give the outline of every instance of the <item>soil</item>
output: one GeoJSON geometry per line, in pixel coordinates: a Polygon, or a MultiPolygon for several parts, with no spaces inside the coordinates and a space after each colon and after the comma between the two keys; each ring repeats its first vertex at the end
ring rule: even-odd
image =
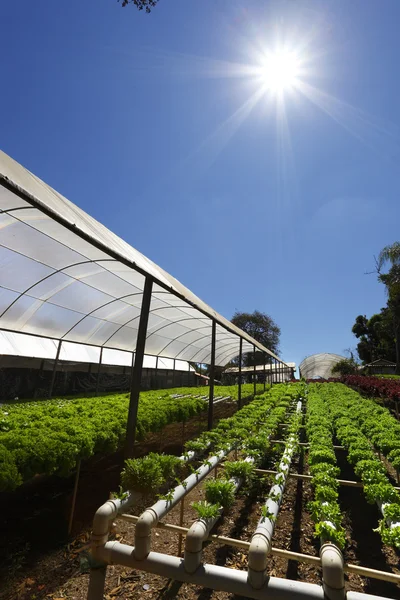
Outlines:
{"type": "MultiPolygon", "coordinates": [[[[117,481],[121,463],[115,469],[112,458],[108,471],[100,461],[97,470],[88,473],[81,481],[76,524],[79,534],[68,544],[58,548],[48,546],[47,551],[16,553],[11,562],[11,569],[0,597],[5,600],[54,600],[64,598],[71,600],[85,600],[89,581],[88,566],[89,524],[95,510],[108,496],[111,482],[117,481]],[[89,505],[88,497],[93,498],[89,505]]],[[[392,549],[382,545],[379,534],[372,531],[377,526],[380,515],[376,506],[367,504],[361,489],[341,486],[340,491],[340,504],[345,517],[347,544],[344,556],[346,562],[391,572],[399,573],[399,554],[392,549]]],[[[107,568],[105,600],[173,600],[240,600],[237,596],[140,572],[116,565],[107,568]]],[[[318,556],[319,545],[313,534],[314,526],[306,505],[312,498],[312,489],[309,481],[289,478],[276,524],[272,542],[274,547],[318,556]]],[[[235,505],[217,524],[213,533],[249,541],[258,521],[270,482],[257,479],[257,483],[239,493],[235,505]]],[[[269,562],[269,575],[321,584],[321,571],[314,566],[271,556],[269,562]]],[[[247,553],[239,549],[212,543],[205,546],[203,557],[205,562],[247,571],[247,553]]],[[[394,598],[400,598],[399,586],[389,583],[348,574],[346,578],[346,589],[394,598]]],[[[163,451],[180,453],[182,447],[176,441],[182,433],[182,425],[177,425],[163,431],[162,436],[153,436],[138,447],[138,454],[160,449],[157,445],[162,441],[163,451]]],[[[177,556],[178,551],[178,535],[164,530],[154,530],[152,538],[152,550],[177,556]]],[[[189,527],[196,515],[191,507],[193,501],[205,499],[203,485],[199,485],[184,500],[183,526],[189,527]]],[[[135,525],[118,519],[115,539],[133,546],[135,525]]],[[[354,472],[346,460],[346,452],[338,450],[337,456],[342,478],[355,480],[354,472]]],[[[307,451],[303,450],[293,461],[291,471],[308,474],[307,451]]],[[[195,419],[185,427],[185,439],[192,437],[205,428],[204,419],[195,419]]],[[[164,522],[180,525],[180,506],[176,506],[168,515],[164,522]]],[[[215,407],[216,417],[227,416],[234,408],[222,403],[215,407]]],[[[131,513],[137,515],[153,502],[148,497],[132,508],[131,513]]],[[[271,456],[263,467],[272,469],[276,457],[271,456]]],[[[42,537],[47,539],[50,533],[48,525],[42,532],[42,537]]]]}

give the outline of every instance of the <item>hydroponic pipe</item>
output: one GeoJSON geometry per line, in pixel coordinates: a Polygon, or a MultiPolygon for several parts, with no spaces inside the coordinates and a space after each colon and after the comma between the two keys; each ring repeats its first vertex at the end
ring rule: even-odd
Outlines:
{"type": "MultiPolygon", "coordinates": [[[[276,483],[272,487],[270,491],[274,498],[269,497],[264,505],[271,518],[261,518],[252,537],[248,557],[248,575],[250,584],[256,589],[260,589],[264,586],[267,576],[267,557],[270,551],[272,535],[274,531],[275,523],[279,510],[283,495],[292,458],[296,445],[297,432],[290,435],[290,436],[278,468],[278,474],[275,478],[276,483]]],[[[296,414],[301,413],[302,407],[302,402],[298,401],[296,409],[296,414]]]]}
{"type": "MultiPolygon", "coordinates": [[[[187,573],[183,564],[183,559],[160,553],[151,552],[146,559],[138,561],[135,557],[134,547],[116,542],[108,542],[101,550],[102,560],[108,563],[112,563],[152,573],[167,578],[190,583],[258,600],[264,600],[268,597],[272,600],[324,600],[323,590],[321,586],[313,584],[272,577],[267,581],[261,589],[255,589],[247,582],[247,572],[208,564],[201,565],[194,574],[187,573]]],[[[103,600],[100,596],[88,596],[88,600],[103,600]]],[[[368,596],[361,600],[367,600],[368,596]]]]}
{"type": "Polygon", "coordinates": [[[328,600],[344,600],[346,595],[344,584],[344,562],[342,554],[339,548],[335,545],[331,543],[324,543],[320,549],[320,553],[322,572],[322,584],[325,595],[328,600]]]}
{"type": "MultiPolygon", "coordinates": [[[[184,567],[188,573],[194,573],[201,564],[203,544],[207,539],[213,527],[220,517],[221,515],[210,518],[201,518],[196,520],[192,525],[187,533],[186,537],[184,559],[184,567]]],[[[232,478],[229,480],[233,485],[235,494],[243,482],[243,478],[232,478]]],[[[254,462],[254,458],[248,456],[244,461],[253,464],[254,462]]]]}
{"type": "Polygon", "coordinates": [[[391,502],[386,502],[386,503],[379,500],[376,501],[376,502],[381,513],[386,522],[391,530],[397,527],[400,528],[400,522],[395,522],[385,517],[384,511],[386,507],[390,506],[391,502]]]}
{"type": "Polygon", "coordinates": [[[151,507],[145,510],[140,517],[135,528],[135,553],[138,560],[144,559],[150,553],[151,535],[151,529],[167,514],[203,479],[212,471],[215,467],[231,450],[222,451],[210,458],[194,473],[184,480],[184,482],[175,488],[172,492],[170,500],[160,500],[151,507]]]}

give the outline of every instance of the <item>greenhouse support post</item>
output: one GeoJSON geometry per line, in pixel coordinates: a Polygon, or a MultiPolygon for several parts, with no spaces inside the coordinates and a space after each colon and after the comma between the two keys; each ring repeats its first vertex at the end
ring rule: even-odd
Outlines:
{"type": "Polygon", "coordinates": [[[80,458],[77,462],[76,468],[76,472],[74,486],[72,501],[69,520],[68,531],[68,535],[70,535],[72,531],[74,515],[75,513],[75,508],[78,489],[80,474],[81,465],[81,461],[80,458]]]}
{"type": "Polygon", "coordinates": [[[256,387],[257,382],[256,363],[256,348],[254,344],[253,346],[253,358],[254,362],[253,377],[253,394],[255,397],[257,388],[256,387]]]}
{"type": "Polygon", "coordinates": [[[53,391],[55,380],[57,367],[59,359],[60,352],[61,350],[62,340],[59,340],[59,345],[58,343],[57,351],[53,367],[52,377],[49,392],[49,398],[52,398],[53,391]]]}
{"type": "Polygon", "coordinates": [[[241,381],[242,377],[241,373],[242,363],[242,355],[243,341],[242,337],[240,337],[239,346],[239,358],[238,379],[238,408],[240,409],[242,406],[242,393],[241,395],[242,389],[242,385],[241,381]]]}
{"type": "Polygon", "coordinates": [[[215,362],[216,340],[216,322],[213,318],[212,323],[212,328],[211,351],[210,376],[209,383],[209,395],[208,418],[208,430],[211,430],[213,426],[213,410],[214,390],[215,368],[215,362]]]}
{"type": "Polygon", "coordinates": [[[263,380],[264,385],[263,387],[265,393],[266,387],[266,366],[265,361],[266,363],[266,356],[264,352],[263,357],[263,380]]]}
{"type": "Polygon", "coordinates": [[[172,381],[172,386],[174,389],[176,382],[175,372],[176,368],[176,361],[177,360],[173,359],[173,364],[172,381]]]}
{"type": "Polygon", "coordinates": [[[100,374],[101,368],[103,351],[103,347],[100,348],[100,353],[98,367],[97,371],[96,384],[96,396],[99,392],[100,374]]]}
{"type": "Polygon", "coordinates": [[[153,282],[150,277],[146,277],[143,293],[136,347],[135,359],[132,371],[130,399],[127,426],[125,454],[129,458],[133,456],[133,452],[136,434],[136,428],[138,407],[141,382],[142,369],[145,347],[147,331],[147,327],[150,309],[153,282]]]}

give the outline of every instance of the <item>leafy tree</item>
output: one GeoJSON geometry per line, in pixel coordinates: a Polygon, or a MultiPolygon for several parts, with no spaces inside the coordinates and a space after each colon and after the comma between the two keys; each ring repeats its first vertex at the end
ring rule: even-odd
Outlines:
{"type": "Polygon", "coordinates": [[[360,359],[365,365],[380,358],[395,361],[396,357],[393,323],[393,319],[391,311],[388,307],[383,307],[379,313],[373,315],[369,319],[364,315],[358,315],[352,329],[353,334],[360,340],[357,346],[357,351],[360,359]]]}
{"type": "MultiPolygon", "coordinates": [[[[244,331],[277,355],[279,352],[279,347],[280,329],[269,315],[256,310],[252,313],[243,313],[236,311],[231,320],[232,323],[244,331]]],[[[243,366],[254,366],[254,353],[251,352],[244,355],[243,360],[243,366]]],[[[264,364],[263,352],[256,351],[255,356],[255,361],[256,365],[264,364]]]]}
{"type": "Polygon", "coordinates": [[[346,358],[341,360],[335,364],[331,371],[333,375],[337,374],[342,376],[346,375],[350,375],[359,373],[358,365],[354,358],[346,358]]]}
{"type": "Polygon", "coordinates": [[[400,242],[394,242],[393,244],[383,248],[378,257],[377,266],[378,277],[379,281],[385,285],[388,298],[388,308],[390,309],[392,316],[394,330],[396,353],[396,374],[400,375],[400,242]],[[390,267],[387,273],[382,272],[383,268],[389,263],[390,267]]]}
{"type": "Polygon", "coordinates": [[[159,0],[118,0],[118,2],[122,1],[121,2],[123,8],[129,4],[133,4],[139,10],[145,10],[146,13],[150,13],[151,9],[155,7],[158,1],[159,0]]]}

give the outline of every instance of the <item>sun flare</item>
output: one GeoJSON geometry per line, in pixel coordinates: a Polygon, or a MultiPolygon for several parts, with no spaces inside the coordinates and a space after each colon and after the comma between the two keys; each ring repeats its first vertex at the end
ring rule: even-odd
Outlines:
{"type": "Polygon", "coordinates": [[[260,74],[266,87],[273,92],[283,92],[295,87],[297,79],[300,73],[300,61],[298,57],[294,52],[282,49],[267,54],[263,65],[262,65],[260,74]]]}

